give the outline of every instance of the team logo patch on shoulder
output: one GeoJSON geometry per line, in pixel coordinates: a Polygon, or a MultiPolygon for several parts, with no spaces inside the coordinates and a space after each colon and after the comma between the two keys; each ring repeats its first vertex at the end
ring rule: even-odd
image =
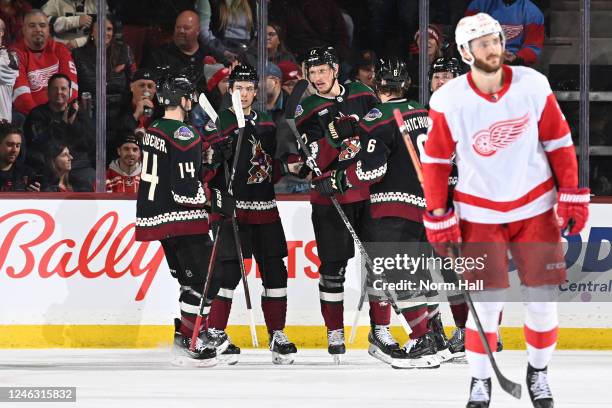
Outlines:
{"type": "Polygon", "coordinates": [[[206,130],[204,131],[212,131],[216,130],[216,126],[214,122],[211,120],[209,120],[205,125],[204,129],[206,130]]]}
{"type": "Polygon", "coordinates": [[[295,117],[297,117],[301,116],[304,112],[304,111],[303,107],[299,104],[298,104],[295,110],[295,117]]]}
{"type": "Polygon", "coordinates": [[[371,110],[367,114],[363,119],[366,121],[372,121],[378,119],[382,117],[382,113],[379,109],[375,108],[371,110]]]}
{"type": "Polygon", "coordinates": [[[188,127],[184,126],[180,126],[174,133],[174,138],[175,138],[182,141],[186,141],[190,140],[195,137],[193,133],[188,127]]]}

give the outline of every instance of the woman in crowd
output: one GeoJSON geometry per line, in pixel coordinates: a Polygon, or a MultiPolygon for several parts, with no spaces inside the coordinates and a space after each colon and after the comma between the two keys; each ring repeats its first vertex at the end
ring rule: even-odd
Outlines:
{"type": "MultiPolygon", "coordinates": [[[[107,93],[106,97],[107,103],[107,117],[112,118],[114,113],[122,100],[129,92],[130,79],[135,68],[131,52],[127,44],[116,40],[114,34],[114,24],[112,20],[107,17],[104,43],[106,50],[107,93]]],[[[78,48],[73,51],[73,56],[78,74],[80,93],[89,92],[95,99],[96,91],[96,59],[97,47],[99,43],[96,29],[92,29],[88,41],[85,46],[78,48]]]]}
{"type": "Polygon", "coordinates": [[[51,142],[45,154],[45,171],[42,186],[42,191],[51,192],[82,192],[93,191],[93,186],[82,185],[71,180],[70,173],[72,166],[72,162],[73,158],[68,147],[65,143],[51,142]]]}
{"type": "Polygon", "coordinates": [[[289,61],[296,62],[294,55],[286,48],[284,38],[284,33],[279,25],[275,23],[270,23],[267,27],[267,46],[268,60],[273,63],[277,64],[281,61],[289,61]]]}
{"type": "Polygon", "coordinates": [[[203,44],[212,48],[223,54],[231,63],[247,50],[253,38],[255,29],[256,4],[255,0],[197,0],[196,7],[200,16],[200,38],[203,44]]]}

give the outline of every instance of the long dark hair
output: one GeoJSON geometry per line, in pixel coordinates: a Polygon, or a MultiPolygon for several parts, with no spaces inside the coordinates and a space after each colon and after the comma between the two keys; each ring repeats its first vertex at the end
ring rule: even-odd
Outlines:
{"type": "MultiPolygon", "coordinates": [[[[105,20],[110,23],[113,28],[113,35],[109,43],[107,51],[107,70],[112,70],[114,67],[123,63],[122,58],[123,44],[116,40],[116,25],[115,21],[111,15],[107,15],[105,20]]],[[[95,47],[95,44],[93,38],[93,30],[98,29],[95,25],[97,22],[97,15],[92,18],[91,30],[92,30],[89,36],[89,41],[92,46],[95,47]]],[[[104,44],[105,38],[101,38],[103,39],[98,39],[98,42],[104,44]]]]}

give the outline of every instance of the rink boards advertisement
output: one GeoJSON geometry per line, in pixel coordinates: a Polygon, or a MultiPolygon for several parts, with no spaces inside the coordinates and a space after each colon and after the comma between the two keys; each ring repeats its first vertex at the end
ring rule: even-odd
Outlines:
{"type": "MultiPolygon", "coordinates": [[[[152,347],[169,343],[172,335],[171,325],[178,312],[178,285],[170,274],[159,242],[134,242],[135,200],[16,199],[4,200],[0,212],[0,323],[0,347],[152,347]]],[[[325,344],[318,294],[318,258],[311,221],[311,207],[307,201],[280,200],[278,204],[287,240],[289,255],[286,260],[289,275],[287,329],[302,347],[319,347],[325,344]]],[[[589,288],[568,282],[563,288],[581,292],[580,302],[560,303],[561,348],[612,348],[612,303],[590,301],[589,288]]],[[[590,223],[577,240],[582,240],[591,264],[606,265],[612,261],[608,243],[612,240],[612,220],[608,215],[612,209],[611,204],[592,204],[590,223]]],[[[510,303],[505,307],[502,333],[509,347],[522,348],[522,304],[510,303]]],[[[230,334],[238,344],[247,345],[249,341],[243,289],[240,285],[236,292],[230,319],[230,334]]],[[[347,269],[345,289],[345,325],[351,324],[357,304],[360,287],[359,264],[353,259],[347,269]]],[[[259,303],[261,287],[257,266],[250,260],[245,261],[260,340],[265,338],[264,322],[259,303]]],[[[367,306],[362,314],[356,347],[365,346],[368,321],[367,306]]],[[[442,306],[446,326],[453,326],[448,307],[442,306]]],[[[401,339],[401,329],[395,328],[401,339]]],[[[597,290],[605,291],[602,284],[597,290]]]]}

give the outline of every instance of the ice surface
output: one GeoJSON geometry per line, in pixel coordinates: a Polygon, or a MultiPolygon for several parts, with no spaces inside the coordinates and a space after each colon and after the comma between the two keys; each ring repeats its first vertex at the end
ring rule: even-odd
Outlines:
{"type": "MultiPolygon", "coordinates": [[[[446,364],[435,370],[395,370],[369,356],[365,350],[349,350],[342,365],[334,366],[325,350],[299,350],[293,366],[272,366],[268,350],[244,350],[236,366],[219,365],[213,368],[178,368],[170,365],[170,349],[138,350],[59,349],[55,350],[0,350],[0,386],[77,386],[77,403],[0,403],[0,407],[28,407],[147,408],[230,407],[334,408],[383,407],[421,408],[465,407],[469,382],[468,365],[446,364]]],[[[612,407],[608,393],[611,389],[612,352],[580,351],[558,351],[549,368],[551,387],[556,400],[555,407],[612,407]]],[[[504,351],[497,356],[502,372],[511,379],[524,384],[526,361],[525,351],[504,351]]],[[[492,408],[531,407],[525,387],[522,400],[518,401],[506,394],[496,385],[493,390],[492,408]]]]}

